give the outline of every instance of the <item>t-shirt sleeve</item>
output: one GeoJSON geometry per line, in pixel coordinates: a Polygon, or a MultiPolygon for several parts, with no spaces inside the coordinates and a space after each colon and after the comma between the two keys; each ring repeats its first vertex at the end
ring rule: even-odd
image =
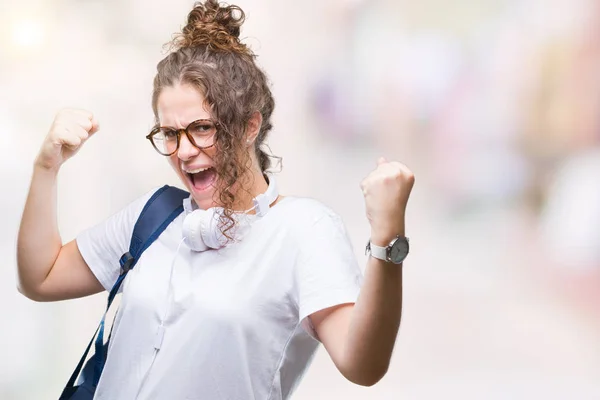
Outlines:
{"type": "Polygon", "coordinates": [[[119,260],[124,253],[128,251],[133,228],[146,203],[159,188],[155,188],[132,202],[125,207],[102,222],[82,232],[75,238],[79,251],[94,275],[107,291],[111,289],[120,274],[120,265],[119,260]]]}
{"type": "Polygon", "coordinates": [[[296,267],[296,279],[298,294],[299,317],[303,327],[311,336],[318,340],[309,316],[318,311],[341,304],[355,303],[359,293],[363,277],[345,227],[341,218],[329,209],[324,215],[319,216],[303,236],[296,267]]]}

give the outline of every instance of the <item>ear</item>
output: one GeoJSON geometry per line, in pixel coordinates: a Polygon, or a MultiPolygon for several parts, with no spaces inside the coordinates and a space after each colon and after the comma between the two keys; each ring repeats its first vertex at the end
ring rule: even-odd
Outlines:
{"type": "Polygon", "coordinates": [[[251,116],[247,123],[246,136],[246,142],[249,146],[253,144],[260,131],[262,124],[262,117],[261,112],[255,111],[251,116]]]}

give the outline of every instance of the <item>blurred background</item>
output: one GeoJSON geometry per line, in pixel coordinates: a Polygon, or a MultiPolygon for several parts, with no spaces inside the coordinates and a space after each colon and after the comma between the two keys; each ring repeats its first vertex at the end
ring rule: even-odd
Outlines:
{"type": "MultiPolygon", "coordinates": [[[[293,398],[300,399],[600,399],[600,3],[596,0],[344,0],[310,1],[238,0],[248,17],[242,35],[258,54],[258,61],[270,76],[277,104],[269,147],[284,160],[279,179],[283,194],[315,197],[343,215],[361,266],[365,267],[364,244],[369,233],[359,182],[372,170],[379,155],[408,164],[417,177],[408,211],[407,231],[413,249],[404,267],[404,312],[399,338],[388,375],[373,388],[361,388],[344,380],[322,349],[293,398]]],[[[0,0],[0,207],[2,211],[0,287],[0,400],[57,398],[102,315],[106,294],[59,303],[34,303],[16,291],[15,240],[35,156],[56,112],[63,107],[79,107],[95,112],[102,128],[61,171],[59,185],[59,225],[65,242],[157,185],[179,183],[167,163],[144,138],[153,123],[150,101],[155,65],[165,54],[163,46],[182,25],[193,3],[187,0],[36,0],[22,1],[0,0]]]]}

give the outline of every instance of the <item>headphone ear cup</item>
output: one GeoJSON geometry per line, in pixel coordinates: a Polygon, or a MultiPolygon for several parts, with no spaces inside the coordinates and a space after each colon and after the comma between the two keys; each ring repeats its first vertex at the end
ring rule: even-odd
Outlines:
{"type": "Polygon", "coordinates": [[[185,217],[182,228],[183,237],[185,243],[191,250],[200,252],[208,249],[208,247],[203,240],[201,232],[201,221],[205,218],[205,214],[209,211],[197,209],[190,213],[185,217]]]}
{"type": "Polygon", "coordinates": [[[223,247],[224,243],[226,242],[224,236],[219,228],[220,209],[214,208],[210,208],[204,212],[199,221],[198,228],[204,244],[209,248],[216,249],[223,247]]]}

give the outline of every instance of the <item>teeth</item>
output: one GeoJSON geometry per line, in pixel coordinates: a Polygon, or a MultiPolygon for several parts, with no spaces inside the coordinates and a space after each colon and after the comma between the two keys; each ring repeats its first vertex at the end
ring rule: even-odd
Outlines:
{"type": "Polygon", "coordinates": [[[206,170],[210,168],[211,167],[208,167],[204,168],[200,168],[192,170],[186,170],[184,169],[185,172],[189,174],[193,174],[201,172],[206,170]]]}

